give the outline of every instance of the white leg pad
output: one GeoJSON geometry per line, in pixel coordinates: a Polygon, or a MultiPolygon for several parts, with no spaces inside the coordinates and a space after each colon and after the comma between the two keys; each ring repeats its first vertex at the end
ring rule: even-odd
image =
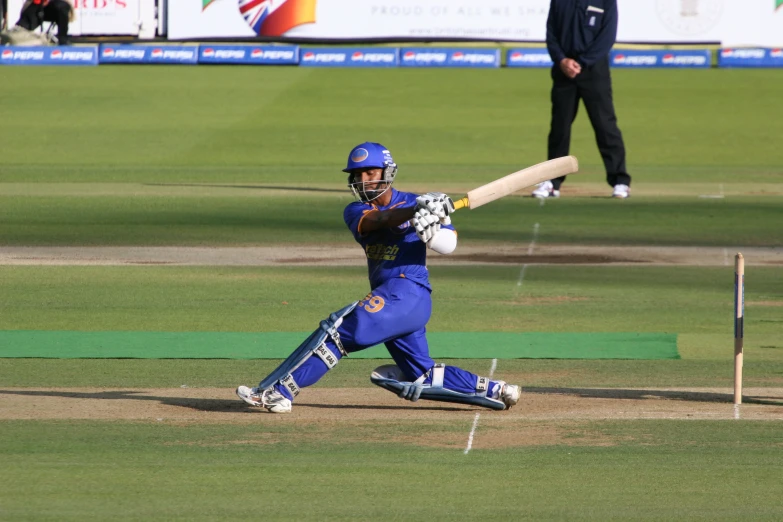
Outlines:
{"type": "MultiPolygon", "coordinates": [[[[421,385],[421,391],[418,398],[447,402],[476,405],[497,410],[506,410],[506,405],[500,400],[487,397],[489,378],[479,378],[476,392],[472,394],[457,392],[443,387],[443,382],[445,371],[445,365],[439,364],[432,368],[432,384],[421,385]],[[439,386],[434,385],[439,382],[439,386]]],[[[412,383],[407,381],[401,370],[395,365],[385,365],[375,369],[371,376],[371,382],[398,395],[405,389],[414,384],[420,384],[426,377],[427,373],[412,383]]]]}
{"type": "Polygon", "coordinates": [[[300,389],[294,379],[290,374],[284,378],[280,380],[280,383],[295,397],[300,393],[300,389]]]}

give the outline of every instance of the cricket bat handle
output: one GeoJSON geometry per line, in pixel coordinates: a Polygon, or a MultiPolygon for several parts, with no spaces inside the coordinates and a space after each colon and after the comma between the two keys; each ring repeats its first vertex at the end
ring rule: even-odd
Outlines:
{"type": "Polygon", "coordinates": [[[468,197],[464,197],[462,198],[454,201],[454,207],[455,211],[469,206],[469,202],[468,197]]]}

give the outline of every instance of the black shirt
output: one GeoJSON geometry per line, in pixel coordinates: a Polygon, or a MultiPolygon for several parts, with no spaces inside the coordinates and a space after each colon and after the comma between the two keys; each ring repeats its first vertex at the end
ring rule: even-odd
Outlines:
{"type": "Polygon", "coordinates": [[[547,24],[546,42],[550,56],[557,65],[563,58],[573,58],[583,66],[589,66],[608,55],[616,40],[618,18],[616,0],[551,0],[547,24]]]}

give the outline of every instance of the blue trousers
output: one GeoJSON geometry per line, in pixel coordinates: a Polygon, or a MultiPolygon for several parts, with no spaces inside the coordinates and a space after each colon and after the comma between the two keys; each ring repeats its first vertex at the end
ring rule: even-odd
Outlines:
{"type": "MultiPolygon", "coordinates": [[[[350,314],[346,316],[337,331],[346,352],[353,353],[383,343],[397,365],[410,381],[414,381],[431,369],[435,363],[429,354],[425,327],[431,315],[432,305],[430,291],[419,284],[403,278],[394,278],[385,282],[366,296],[350,314]]],[[[454,366],[446,366],[443,387],[463,393],[472,393],[476,391],[477,375],[454,366]]],[[[328,366],[318,357],[312,356],[291,374],[300,388],[314,384],[329,370],[328,366]]],[[[339,360],[342,355],[331,339],[327,337],[326,346],[339,360]]],[[[289,391],[280,384],[275,388],[288,398],[293,399],[289,391]]],[[[489,390],[493,390],[497,383],[490,381],[489,390]]],[[[431,383],[428,376],[424,384],[431,383]]]]}

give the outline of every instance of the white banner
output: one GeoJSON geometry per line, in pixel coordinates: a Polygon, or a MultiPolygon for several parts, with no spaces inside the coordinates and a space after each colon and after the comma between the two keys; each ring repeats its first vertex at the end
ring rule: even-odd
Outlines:
{"type": "MultiPolygon", "coordinates": [[[[314,39],[366,39],[399,38],[426,40],[464,38],[500,41],[544,41],[550,0],[484,0],[480,1],[423,0],[176,0],[168,2],[168,37],[174,39],[222,37],[249,38],[257,36],[270,38],[283,37],[314,39]]],[[[783,2],[779,0],[618,0],[620,22],[618,41],[643,43],[718,42],[731,46],[742,45],[783,46],[783,2]]]]}
{"type": "MultiPolygon", "coordinates": [[[[139,35],[141,23],[141,12],[140,3],[145,2],[154,2],[154,0],[74,0],[74,6],[76,10],[76,21],[69,23],[69,34],[73,36],[86,35],[139,35]]],[[[18,19],[24,0],[9,0],[9,25],[14,25],[18,19]]],[[[49,23],[45,21],[45,25],[48,29],[49,23]]],[[[54,34],[57,35],[57,30],[53,29],[54,34]]]]}
{"type": "Polygon", "coordinates": [[[87,35],[91,34],[110,35],[138,35],[140,26],[140,0],[74,0],[77,13],[77,17],[74,23],[78,32],[72,30],[72,34],[80,34],[87,35]]]}
{"type": "Polygon", "coordinates": [[[783,46],[783,3],[773,0],[618,0],[619,21],[618,42],[719,42],[726,46],[783,46]]]}
{"type": "Polygon", "coordinates": [[[275,37],[280,36],[319,39],[405,38],[426,40],[436,38],[469,38],[491,40],[539,40],[544,38],[549,0],[491,0],[455,2],[451,0],[383,0],[379,1],[355,0],[179,0],[169,2],[168,21],[168,37],[174,39],[209,37],[275,37]]]}

